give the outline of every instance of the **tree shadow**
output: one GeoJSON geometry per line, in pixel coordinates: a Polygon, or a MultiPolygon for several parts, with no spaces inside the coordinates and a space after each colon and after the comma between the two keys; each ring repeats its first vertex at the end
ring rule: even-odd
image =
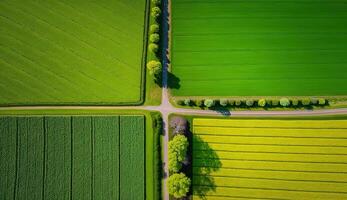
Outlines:
{"type": "Polygon", "coordinates": [[[216,191],[216,188],[213,176],[210,174],[219,170],[222,166],[220,159],[216,152],[210,147],[208,143],[204,141],[197,135],[192,135],[192,154],[194,157],[192,160],[192,184],[196,186],[193,187],[193,194],[198,196],[202,199],[206,199],[207,193],[211,191],[216,191]]]}
{"type": "Polygon", "coordinates": [[[168,79],[167,88],[172,89],[179,89],[180,87],[180,79],[172,73],[168,71],[167,74],[168,79]]]}

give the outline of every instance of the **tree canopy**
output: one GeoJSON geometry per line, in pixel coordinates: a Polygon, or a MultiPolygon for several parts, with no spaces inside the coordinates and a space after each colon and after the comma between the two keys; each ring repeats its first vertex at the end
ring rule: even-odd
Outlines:
{"type": "Polygon", "coordinates": [[[168,178],[168,186],[169,194],[174,196],[176,198],[181,198],[186,196],[189,191],[191,181],[185,174],[181,173],[177,173],[172,175],[168,178]]]}

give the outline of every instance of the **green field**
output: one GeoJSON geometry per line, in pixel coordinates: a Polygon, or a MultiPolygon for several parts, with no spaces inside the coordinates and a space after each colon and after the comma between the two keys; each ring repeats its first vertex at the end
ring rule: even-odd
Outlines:
{"type": "Polygon", "coordinates": [[[52,117],[0,117],[0,142],[1,146],[0,157],[0,199],[125,199],[129,197],[133,199],[145,199],[145,116],[104,116],[94,117],[86,116],[72,117],[68,116],[52,117]]]}
{"type": "Polygon", "coordinates": [[[250,0],[240,1],[232,0],[198,1],[174,0],[172,6],[172,68],[173,74],[179,78],[180,89],[173,89],[173,94],[177,96],[295,96],[322,95],[347,95],[346,81],[347,77],[347,11],[347,0],[332,1],[312,0],[291,1],[259,0],[250,0]]]}
{"type": "Polygon", "coordinates": [[[247,199],[331,199],[338,200],[347,199],[347,120],[253,120],[209,119],[195,118],[193,122],[193,189],[194,199],[211,199],[216,200],[247,199]]]}
{"type": "Polygon", "coordinates": [[[104,0],[83,2],[74,0],[48,1],[32,1],[6,0],[0,2],[0,105],[61,104],[134,104],[142,102],[143,90],[143,73],[142,64],[146,0],[124,0],[108,1],[104,0]]]}

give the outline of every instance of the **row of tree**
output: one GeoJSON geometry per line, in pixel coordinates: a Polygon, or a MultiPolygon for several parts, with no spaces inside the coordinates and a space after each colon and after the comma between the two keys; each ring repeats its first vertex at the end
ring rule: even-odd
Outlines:
{"type": "Polygon", "coordinates": [[[158,57],[159,46],[160,36],[160,20],[161,10],[159,6],[161,5],[161,0],[151,0],[151,18],[152,18],[150,27],[149,32],[149,37],[148,50],[147,52],[153,56],[150,56],[151,59],[147,62],[146,66],[150,74],[151,74],[155,81],[156,81],[160,78],[162,70],[162,65],[159,58],[158,57]]]}
{"type": "Polygon", "coordinates": [[[324,106],[328,104],[327,100],[323,98],[310,98],[302,98],[301,99],[295,98],[291,99],[287,98],[273,99],[268,99],[262,98],[257,100],[249,99],[245,100],[235,99],[203,99],[193,100],[188,98],[183,100],[177,100],[176,103],[182,106],[195,106],[211,108],[218,106],[227,107],[296,107],[319,106],[324,106]]]}
{"type": "Polygon", "coordinates": [[[182,172],[182,168],[183,164],[187,164],[187,154],[189,143],[187,137],[184,135],[187,129],[187,122],[184,118],[180,117],[171,118],[170,127],[174,136],[169,142],[168,147],[168,157],[169,161],[168,166],[170,175],[168,179],[168,188],[169,194],[176,198],[181,198],[186,196],[189,190],[191,184],[191,180],[186,174],[182,172]]]}

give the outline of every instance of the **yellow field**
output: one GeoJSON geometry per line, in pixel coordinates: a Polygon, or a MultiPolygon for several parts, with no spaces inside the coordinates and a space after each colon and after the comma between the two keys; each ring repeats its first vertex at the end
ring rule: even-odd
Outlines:
{"type": "Polygon", "coordinates": [[[276,199],[347,199],[347,120],[241,120],[219,119],[194,119],[193,124],[193,187],[194,199],[276,199]]]}

